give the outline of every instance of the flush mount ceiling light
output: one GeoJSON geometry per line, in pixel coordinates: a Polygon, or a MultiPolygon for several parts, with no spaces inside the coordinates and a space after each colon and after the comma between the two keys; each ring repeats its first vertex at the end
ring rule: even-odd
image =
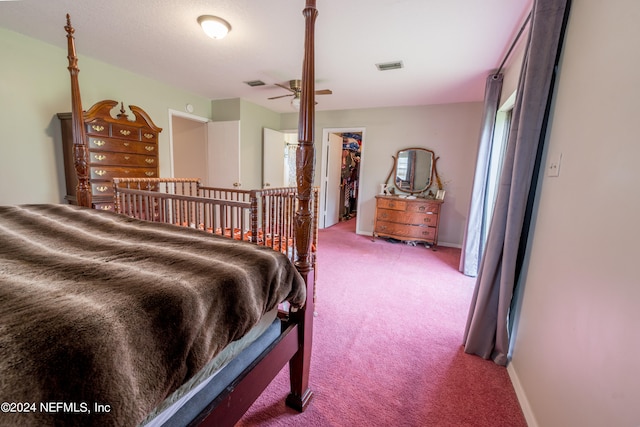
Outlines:
{"type": "Polygon", "coordinates": [[[210,37],[214,39],[219,39],[224,38],[231,29],[231,25],[223,19],[215,16],[209,15],[203,15],[197,18],[198,23],[200,24],[204,32],[210,37]]]}

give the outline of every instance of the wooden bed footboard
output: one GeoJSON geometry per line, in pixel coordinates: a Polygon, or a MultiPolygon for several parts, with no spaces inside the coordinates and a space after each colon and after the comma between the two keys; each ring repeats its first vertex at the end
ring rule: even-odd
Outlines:
{"type": "MultiPolygon", "coordinates": [[[[295,187],[274,188],[258,190],[245,190],[208,187],[202,186],[198,178],[113,178],[115,208],[115,212],[135,218],[187,227],[195,228],[237,240],[245,240],[286,253],[293,263],[296,258],[295,214],[297,207],[297,191],[295,187]]],[[[313,215],[312,229],[312,260],[315,268],[315,254],[317,246],[317,215],[313,215]]],[[[315,213],[318,209],[318,188],[313,191],[312,205],[315,213]]]]}

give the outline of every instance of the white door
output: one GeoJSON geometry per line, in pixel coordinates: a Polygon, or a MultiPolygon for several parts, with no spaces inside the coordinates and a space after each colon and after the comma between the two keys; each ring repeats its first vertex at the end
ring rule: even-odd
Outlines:
{"type": "Polygon", "coordinates": [[[263,173],[262,182],[263,188],[271,187],[275,188],[285,186],[284,150],[286,145],[285,137],[284,133],[267,128],[263,128],[263,173]]]}
{"type": "Polygon", "coordinates": [[[324,209],[322,217],[322,227],[326,228],[336,224],[339,220],[339,215],[341,203],[340,196],[340,188],[342,157],[342,151],[343,141],[342,137],[334,133],[329,133],[327,143],[325,147],[326,153],[326,168],[323,174],[324,192],[324,209]]]}
{"type": "Polygon", "coordinates": [[[238,188],[241,186],[240,173],[240,121],[221,121],[219,122],[208,122],[208,159],[209,179],[207,183],[208,186],[227,188],[238,188]]]}

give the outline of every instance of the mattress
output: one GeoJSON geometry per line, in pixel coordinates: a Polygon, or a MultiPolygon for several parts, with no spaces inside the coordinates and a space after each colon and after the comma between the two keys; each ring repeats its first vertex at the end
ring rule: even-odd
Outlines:
{"type": "Polygon", "coordinates": [[[277,308],[265,314],[258,324],[251,329],[249,333],[240,339],[231,343],[217,356],[192,378],[178,389],[155,409],[140,425],[147,427],[170,426],[168,425],[182,426],[187,423],[187,419],[200,412],[192,413],[194,408],[199,408],[203,405],[192,402],[182,409],[190,399],[202,400],[203,396],[214,397],[203,403],[211,401],[241,372],[279,336],[282,323],[277,318],[277,308]],[[213,381],[218,384],[208,385],[213,381]],[[208,391],[201,391],[208,386],[208,391]],[[203,393],[199,397],[197,393],[203,393]]]}

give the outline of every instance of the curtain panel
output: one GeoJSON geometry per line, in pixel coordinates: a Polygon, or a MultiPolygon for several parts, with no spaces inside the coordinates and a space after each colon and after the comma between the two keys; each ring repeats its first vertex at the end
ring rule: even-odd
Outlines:
{"type": "Polygon", "coordinates": [[[483,226],[486,215],[486,191],[495,129],[496,117],[498,111],[503,80],[503,74],[492,74],[487,77],[485,91],[484,107],[481,131],[478,147],[478,151],[471,199],[466,230],[463,243],[459,268],[466,276],[477,277],[479,262],[482,257],[484,242],[482,237],[484,230],[483,226]]]}
{"type": "Polygon", "coordinates": [[[535,0],[532,9],[531,26],[517,93],[497,197],[483,258],[481,262],[471,303],[463,341],[465,352],[478,355],[486,359],[493,359],[496,364],[507,365],[509,344],[508,322],[514,289],[518,279],[518,264],[525,246],[530,219],[531,199],[536,190],[531,185],[537,178],[545,136],[556,70],[570,6],[570,0],[535,0]]]}

